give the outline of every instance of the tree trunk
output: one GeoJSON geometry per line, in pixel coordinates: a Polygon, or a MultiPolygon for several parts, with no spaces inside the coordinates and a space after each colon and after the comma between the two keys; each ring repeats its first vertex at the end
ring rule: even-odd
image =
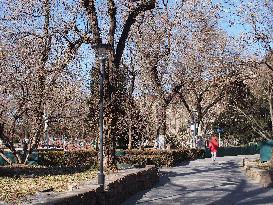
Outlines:
{"type": "Polygon", "coordinates": [[[132,101],[134,101],[131,98],[133,90],[133,88],[131,92],[130,91],[130,96],[127,98],[129,98],[128,103],[127,113],[128,127],[128,149],[130,150],[132,149],[133,133],[132,126],[133,128],[133,123],[132,121],[133,115],[132,111],[134,106],[133,105],[132,101]]]}
{"type": "Polygon", "coordinates": [[[198,136],[202,136],[203,134],[203,128],[202,121],[199,121],[198,124],[198,130],[197,134],[198,136]]]}
{"type": "Polygon", "coordinates": [[[128,131],[128,150],[131,150],[132,148],[132,122],[133,121],[129,120],[128,131]]]}
{"type": "Polygon", "coordinates": [[[104,145],[105,149],[104,152],[106,157],[104,162],[105,166],[109,169],[113,169],[116,165],[115,161],[115,144],[116,146],[115,139],[113,133],[115,133],[112,128],[113,128],[113,122],[112,124],[113,119],[112,117],[109,117],[105,118],[105,132],[104,138],[105,143],[104,145]]]}
{"type": "Polygon", "coordinates": [[[273,146],[272,149],[272,156],[270,162],[271,171],[273,168],[273,146]]]}
{"type": "MultiPolygon", "coordinates": [[[[272,87],[273,83],[272,83],[273,81],[270,82],[269,80],[268,90],[269,88],[268,93],[268,100],[270,113],[271,127],[271,133],[273,133],[273,95],[272,97],[273,93],[273,89],[272,87]]],[[[272,150],[272,156],[270,161],[270,165],[272,169],[273,167],[273,147],[272,150]]],[[[272,138],[271,139],[273,138],[273,134],[270,136],[268,136],[272,138]]]]}
{"type": "MultiPolygon", "coordinates": [[[[118,99],[119,91],[117,85],[118,84],[117,79],[120,69],[120,64],[121,60],[129,34],[131,27],[136,21],[137,16],[141,13],[155,8],[156,2],[155,0],[141,2],[137,7],[130,11],[128,16],[126,20],[119,38],[115,47],[114,43],[116,30],[116,22],[117,22],[115,1],[109,0],[108,3],[108,15],[110,23],[109,33],[107,34],[108,42],[111,47],[108,64],[105,71],[104,94],[105,92],[104,99],[105,103],[104,120],[106,128],[104,133],[108,133],[105,137],[106,142],[105,145],[105,152],[107,155],[107,159],[106,163],[108,167],[113,165],[115,162],[115,132],[117,129],[117,120],[119,112],[116,108],[118,99]]],[[[96,11],[96,1],[92,0],[91,1],[83,1],[83,5],[86,11],[88,16],[88,20],[91,26],[93,37],[90,42],[91,46],[94,45],[101,45],[102,43],[101,33],[98,21],[99,17],[96,11]]]]}
{"type": "MultiPolygon", "coordinates": [[[[4,131],[4,124],[2,123],[0,123],[0,139],[2,139],[2,140],[7,142],[7,146],[10,151],[12,152],[16,159],[17,163],[21,163],[21,157],[17,152],[12,141],[7,137],[5,136],[4,131]]],[[[5,161],[6,161],[10,164],[12,164],[12,160],[11,162],[8,158],[6,158],[3,151],[1,149],[0,152],[2,153],[1,155],[5,161]]],[[[12,136],[14,134],[13,132],[12,136]]]]}
{"type": "Polygon", "coordinates": [[[165,100],[160,99],[157,112],[158,112],[158,134],[160,135],[164,135],[165,137],[166,133],[166,118],[167,104],[163,101],[165,100]]]}
{"type": "Polygon", "coordinates": [[[273,91],[272,84],[271,82],[267,83],[269,84],[268,87],[269,91],[268,89],[268,100],[270,112],[271,128],[271,134],[273,131],[273,98],[272,94],[273,96],[273,91]]]}

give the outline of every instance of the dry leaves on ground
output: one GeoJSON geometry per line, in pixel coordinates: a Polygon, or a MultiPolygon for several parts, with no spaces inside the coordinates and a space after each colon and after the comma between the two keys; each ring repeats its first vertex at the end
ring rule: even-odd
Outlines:
{"type": "Polygon", "coordinates": [[[13,177],[0,177],[0,201],[11,202],[17,202],[20,198],[30,194],[35,194],[36,192],[40,192],[45,190],[50,189],[57,192],[67,191],[70,184],[79,184],[85,181],[91,180],[95,177],[97,172],[93,170],[86,170],[88,171],[78,173],[62,175],[52,175],[33,177],[21,177],[17,178],[13,177]]]}

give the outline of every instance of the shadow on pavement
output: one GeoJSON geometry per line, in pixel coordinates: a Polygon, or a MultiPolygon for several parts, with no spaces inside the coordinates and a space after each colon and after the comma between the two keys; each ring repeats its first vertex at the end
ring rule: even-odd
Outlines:
{"type": "Polygon", "coordinates": [[[211,164],[199,166],[192,168],[189,167],[190,171],[188,172],[180,172],[179,167],[165,168],[160,172],[160,182],[154,187],[152,189],[166,189],[170,188],[170,191],[175,190],[174,193],[165,196],[155,193],[151,199],[145,196],[151,189],[139,192],[121,205],[145,204],[154,205],[163,205],[174,204],[189,205],[194,204],[203,205],[207,204],[214,205],[240,205],[273,204],[273,188],[264,188],[258,185],[254,185],[259,188],[248,189],[251,187],[245,179],[236,178],[236,173],[241,173],[238,163],[231,161],[225,162],[213,165],[211,164]],[[223,181],[218,186],[209,188],[202,187],[200,182],[200,186],[191,188],[187,188],[187,184],[181,185],[182,184],[177,184],[171,180],[171,178],[178,177],[189,177],[197,178],[192,175],[204,174],[215,171],[220,171],[223,173],[230,173],[232,174],[225,177],[214,179],[223,181]],[[210,197],[202,198],[204,192],[211,193],[210,197]],[[217,193],[228,193],[223,196],[221,194],[221,198],[217,197],[217,193]],[[234,187],[231,190],[230,187],[234,187]]]}
{"type": "Polygon", "coordinates": [[[265,188],[261,187],[250,191],[246,190],[247,185],[247,181],[245,180],[241,180],[234,190],[225,196],[218,200],[214,201],[211,205],[228,205],[232,204],[237,205],[247,205],[266,204],[273,204],[273,202],[272,187],[268,188],[265,188]],[[268,192],[272,192],[268,194],[270,195],[265,196],[262,194],[266,194],[268,192]]]}

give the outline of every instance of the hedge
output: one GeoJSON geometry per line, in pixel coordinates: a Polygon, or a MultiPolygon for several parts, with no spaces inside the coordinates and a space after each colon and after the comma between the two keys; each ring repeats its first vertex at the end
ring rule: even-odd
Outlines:
{"type": "Polygon", "coordinates": [[[39,165],[48,166],[69,167],[89,167],[96,165],[98,160],[97,158],[98,154],[98,152],[94,150],[82,150],[80,151],[49,151],[39,152],[38,155],[38,163],[39,165]]]}
{"type": "Polygon", "coordinates": [[[177,164],[185,161],[194,160],[198,158],[203,158],[204,156],[204,150],[197,149],[179,150],[164,150],[150,149],[146,149],[144,150],[125,150],[125,156],[118,156],[117,159],[118,163],[127,164],[138,166],[153,165],[155,165],[159,167],[164,166],[173,166],[177,165],[177,164]]]}
{"type": "MultiPolygon", "coordinates": [[[[204,157],[204,150],[195,149],[175,150],[168,150],[148,149],[142,150],[137,149],[133,150],[122,150],[122,152],[119,150],[116,155],[117,162],[129,165],[142,166],[148,165],[165,166],[174,166],[179,163],[186,161],[204,157]]],[[[98,152],[94,150],[81,150],[79,151],[40,151],[31,157],[33,161],[43,166],[54,167],[86,167],[97,166],[98,162],[98,152]]]]}

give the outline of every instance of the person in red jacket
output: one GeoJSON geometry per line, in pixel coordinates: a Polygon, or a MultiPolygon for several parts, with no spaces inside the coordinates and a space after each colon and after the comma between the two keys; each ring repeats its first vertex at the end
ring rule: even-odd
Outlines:
{"type": "Polygon", "coordinates": [[[209,142],[209,148],[211,152],[212,156],[212,161],[215,161],[216,159],[217,149],[218,151],[219,146],[218,141],[216,136],[212,136],[209,142]]]}

